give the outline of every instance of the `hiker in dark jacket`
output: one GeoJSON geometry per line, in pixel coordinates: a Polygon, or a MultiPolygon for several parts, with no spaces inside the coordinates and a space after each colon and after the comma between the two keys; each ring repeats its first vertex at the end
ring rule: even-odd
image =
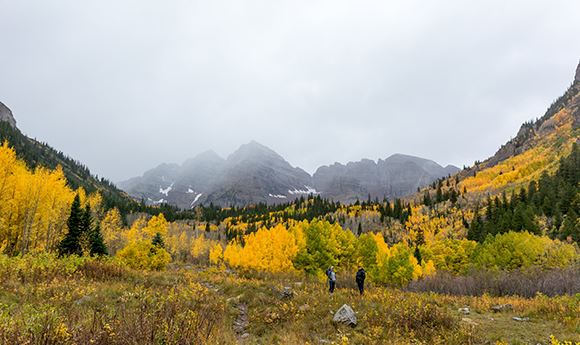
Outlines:
{"type": "Polygon", "coordinates": [[[356,274],[356,278],[355,279],[361,296],[364,292],[364,282],[366,277],[366,273],[364,269],[361,267],[359,267],[359,269],[356,274]]]}

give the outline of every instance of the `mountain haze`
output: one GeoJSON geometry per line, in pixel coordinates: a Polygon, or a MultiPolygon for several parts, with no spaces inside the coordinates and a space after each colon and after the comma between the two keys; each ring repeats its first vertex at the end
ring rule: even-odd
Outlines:
{"type": "Polygon", "coordinates": [[[366,159],[344,165],[337,163],[319,168],[312,177],[302,169],[291,165],[281,156],[266,146],[253,141],[243,145],[224,160],[211,151],[199,155],[180,166],[173,164],[163,164],[147,172],[143,176],[120,182],[119,186],[135,198],[142,199],[151,204],[166,203],[173,204],[182,208],[190,208],[198,204],[232,205],[241,206],[258,203],[276,204],[291,201],[303,195],[315,194],[338,201],[350,203],[358,199],[366,199],[369,195],[374,198],[392,198],[406,195],[438,178],[457,172],[458,168],[451,166],[443,167],[432,161],[416,157],[397,154],[377,162],[366,159]]]}

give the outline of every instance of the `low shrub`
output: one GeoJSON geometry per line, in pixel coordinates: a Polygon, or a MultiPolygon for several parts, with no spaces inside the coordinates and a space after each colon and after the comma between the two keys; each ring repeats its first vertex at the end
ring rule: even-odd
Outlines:
{"type": "Polygon", "coordinates": [[[580,294],[580,266],[576,266],[562,269],[558,268],[547,270],[543,270],[537,267],[524,270],[518,270],[509,272],[481,270],[473,271],[463,276],[457,276],[441,270],[434,275],[421,280],[411,282],[405,289],[416,292],[433,292],[445,294],[475,296],[486,294],[494,296],[507,296],[514,295],[531,298],[540,293],[549,296],[580,294]]]}

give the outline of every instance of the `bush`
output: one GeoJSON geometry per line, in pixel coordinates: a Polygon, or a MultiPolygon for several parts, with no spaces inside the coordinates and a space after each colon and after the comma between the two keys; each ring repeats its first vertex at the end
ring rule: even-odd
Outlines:
{"type": "Polygon", "coordinates": [[[547,237],[536,236],[527,232],[510,232],[503,234],[499,234],[494,237],[490,235],[481,246],[475,251],[473,260],[476,267],[485,269],[502,270],[511,270],[535,266],[549,268],[558,267],[563,268],[571,265],[578,260],[578,252],[576,247],[570,244],[563,243],[557,240],[551,240],[547,237]]]}
{"type": "Polygon", "coordinates": [[[407,290],[417,292],[432,292],[455,295],[480,296],[484,294],[495,296],[507,296],[516,295],[530,298],[535,296],[539,293],[549,296],[566,295],[572,295],[580,293],[580,267],[576,266],[563,269],[558,268],[547,270],[543,270],[537,267],[525,270],[518,270],[510,272],[502,271],[473,271],[464,276],[456,276],[446,272],[439,271],[433,276],[417,281],[413,281],[408,285],[407,290]]]}
{"type": "Polygon", "coordinates": [[[471,258],[477,245],[476,241],[452,239],[446,239],[441,241],[434,241],[420,247],[420,251],[424,260],[426,261],[433,260],[434,263],[437,270],[443,270],[458,274],[467,272],[471,264],[471,258]]]}
{"type": "Polygon", "coordinates": [[[158,246],[154,246],[150,241],[144,240],[132,242],[118,252],[117,257],[128,266],[134,269],[138,269],[161,270],[165,269],[166,265],[171,262],[171,256],[165,249],[158,246]]]}
{"type": "Polygon", "coordinates": [[[376,270],[372,274],[373,280],[383,284],[398,286],[406,286],[411,280],[416,279],[421,276],[422,272],[421,268],[409,247],[402,243],[397,243],[385,253],[379,253],[377,256],[377,263],[376,270]]]}

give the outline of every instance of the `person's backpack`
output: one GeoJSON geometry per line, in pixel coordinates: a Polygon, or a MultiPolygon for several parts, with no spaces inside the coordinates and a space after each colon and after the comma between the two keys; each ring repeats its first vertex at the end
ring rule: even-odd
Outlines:
{"type": "Polygon", "coordinates": [[[356,275],[356,281],[358,282],[362,282],[364,281],[366,277],[365,272],[364,270],[359,270],[356,275]]]}

